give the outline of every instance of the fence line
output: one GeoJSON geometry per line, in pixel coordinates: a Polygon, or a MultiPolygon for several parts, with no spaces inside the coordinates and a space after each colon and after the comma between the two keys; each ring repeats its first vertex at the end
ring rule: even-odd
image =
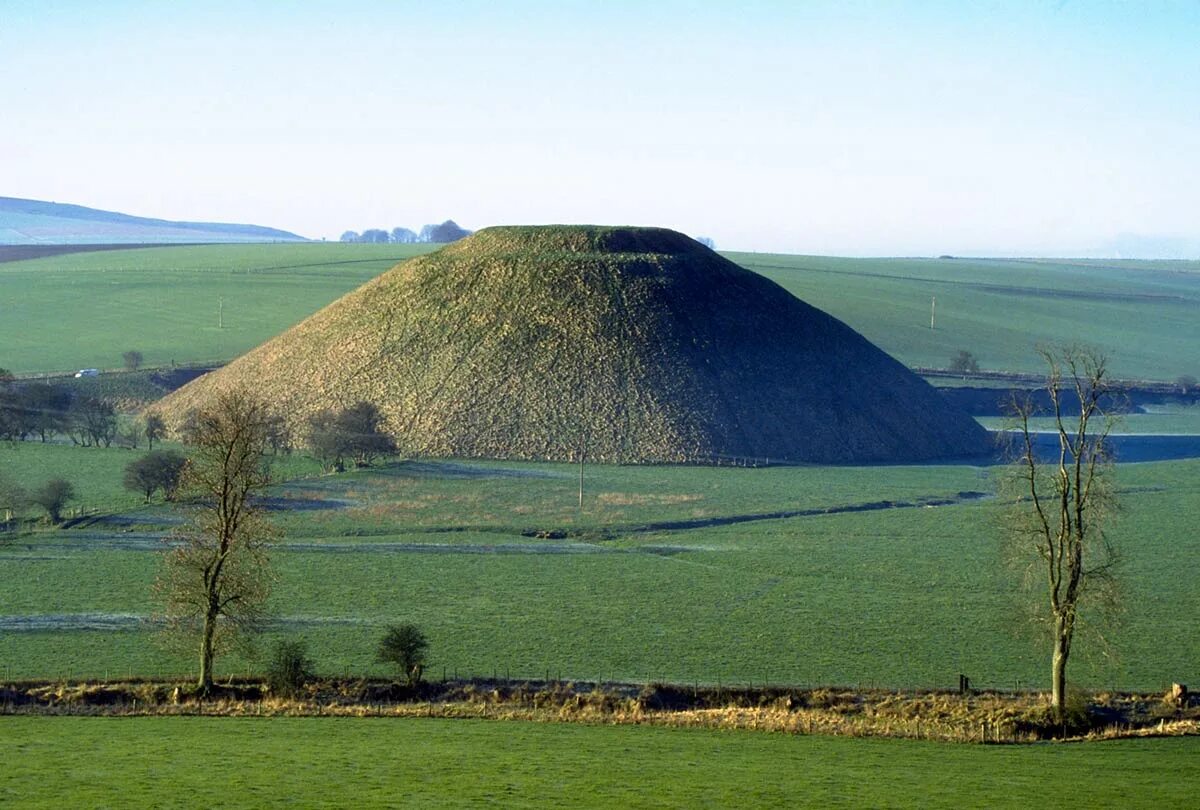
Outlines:
{"type": "MultiPolygon", "coordinates": [[[[530,684],[569,684],[615,689],[663,686],[696,691],[714,689],[721,692],[799,691],[890,692],[900,693],[1032,695],[1049,692],[1049,686],[1028,683],[1022,680],[982,682],[972,680],[964,693],[961,683],[949,679],[943,684],[903,685],[875,680],[837,683],[833,682],[792,681],[739,675],[731,678],[719,673],[705,677],[646,673],[640,676],[604,671],[577,677],[555,668],[514,669],[506,665],[460,670],[457,665],[445,664],[426,670],[424,680],[430,683],[464,683],[491,684],[508,687],[530,684]]],[[[139,670],[132,664],[117,668],[61,667],[37,675],[26,674],[13,678],[13,664],[2,665],[3,683],[52,682],[74,683],[135,681],[142,682],[189,682],[197,678],[194,671],[139,670]]],[[[262,681],[266,676],[266,665],[240,665],[214,675],[214,681],[228,683],[262,681]]],[[[316,679],[396,680],[400,673],[381,670],[368,672],[314,673],[316,679]]],[[[1082,687],[1087,691],[1126,694],[1153,694],[1166,689],[1165,683],[1157,688],[1135,688],[1110,685],[1082,687]]]]}

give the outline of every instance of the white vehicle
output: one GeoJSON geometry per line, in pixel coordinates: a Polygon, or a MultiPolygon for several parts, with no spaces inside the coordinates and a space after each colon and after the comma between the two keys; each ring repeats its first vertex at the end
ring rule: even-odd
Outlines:
{"type": "Polygon", "coordinates": [[[82,369],[76,372],[74,376],[75,378],[90,377],[94,377],[99,376],[99,370],[94,368],[90,368],[86,369],[82,369]]]}

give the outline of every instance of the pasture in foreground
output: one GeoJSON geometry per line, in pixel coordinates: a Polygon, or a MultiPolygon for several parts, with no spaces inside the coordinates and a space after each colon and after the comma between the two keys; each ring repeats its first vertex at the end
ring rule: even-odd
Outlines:
{"type": "Polygon", "coordinates": [[[66,796],[77,806],[196,806],[257,807],[269,803],[296,806],[392,806],[451,807],[493,804],[516,808],[561,805],[600,807],[794,806],[851,807],[1191,807],[1200,773],[1200,742],[1195,738],[1128,740],[1104,743],[983,746],[697,730],[425,719],[286,718],[88,718],[1,717],[0,724],[8,754],[0,778],[0,805],[60,808],[66,796]]]}
{"type": "MultiPolygon", "coordinates": [[[[964,466],[760,469],[587,466],[584,510],[578,510],[576,469],[566,465],[412,461],[344,475],[297,478],[277,488],[271,503],[286,538],[275,552],[274,635],[306,638],[322,674],[381,673],[373,655],[384,625],[415,621],[432,639],[430,674],[648,681],[874,685],[905,687],[951,687],[964,672],[979,686],[1042,688],[1049,668],[1045,646],[1015,633],[1023,625],[995,526],[1002,507],[987,497],[995,470],[964,466]]],[[[0,675],[22,678],[185,674],[194,668],[190,655],[169,654],[153,643],[151,590],[161,538],[176,517],[164,506],[144,508],[112,485],[131,451],[60,448],[29,443],[0,450],[0,459],[49,472],[87,460],[97,466],[83,488],[86,506],[121,513],[63,530],[34,532],[0,547],[0,675]]],[[[1082,687],[1160,690],[1173,681],[1196,681],[1192,619],[1200,610],[1200,590],[1178,572],[1200,553],[1200,539],[1189,529],[1200,520],[1200,461],[1123,465],[1117,475],[1126,508],[1113,533],[1125,552],[1125,617],[1112,634],[1116,659],[1095,656],[1096,644],[1080,641],[1071,674],[1082,687]]],[[[218,659],[218,673],[259,672],[262,659],[233,655],[218,659]]],[[[286,461],[300,475],[306,460],[286,461]]]]}

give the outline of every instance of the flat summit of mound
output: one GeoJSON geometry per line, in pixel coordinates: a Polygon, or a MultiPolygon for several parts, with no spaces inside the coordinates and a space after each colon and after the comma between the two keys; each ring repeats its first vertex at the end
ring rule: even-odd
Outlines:
{"type": "Polygon", "coordinates": [[[709,462],[728,456],[817,463],[908,462],[979,454],[988,450],[987,435],[971,418],[949,406],[935,390],[843,323],[797,299],[773,282],[736,265],[681,233],[659,228],[548,226],[489,228],[432,254],[406,261],[234,362],[183,387],[156,406],[174,425],[218,391],[244,386],[275,405],[302,435],[309,415],[365,399],[379,405],[402,448],[411,453],[444,456],[570,460],[584,453],[591,460],[613,462],[709,462]]]}

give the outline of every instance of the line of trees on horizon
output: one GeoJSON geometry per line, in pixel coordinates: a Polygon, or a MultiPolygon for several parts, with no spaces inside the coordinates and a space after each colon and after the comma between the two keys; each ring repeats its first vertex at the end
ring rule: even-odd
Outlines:
{"type": "Polygon", "coordinates": [[[447,220],[439,224],[428,224],[422,227],[419,233],[403,227],[395,227],[389,231],[385,229],[367,229],[360,233],[352,230],[345,231],[340,238],[340,242],[355,243],[382,243],[405,244],[428,243],[450,243],[471,235],[472,231],[462,228],[452,220],[447,220]]]}

